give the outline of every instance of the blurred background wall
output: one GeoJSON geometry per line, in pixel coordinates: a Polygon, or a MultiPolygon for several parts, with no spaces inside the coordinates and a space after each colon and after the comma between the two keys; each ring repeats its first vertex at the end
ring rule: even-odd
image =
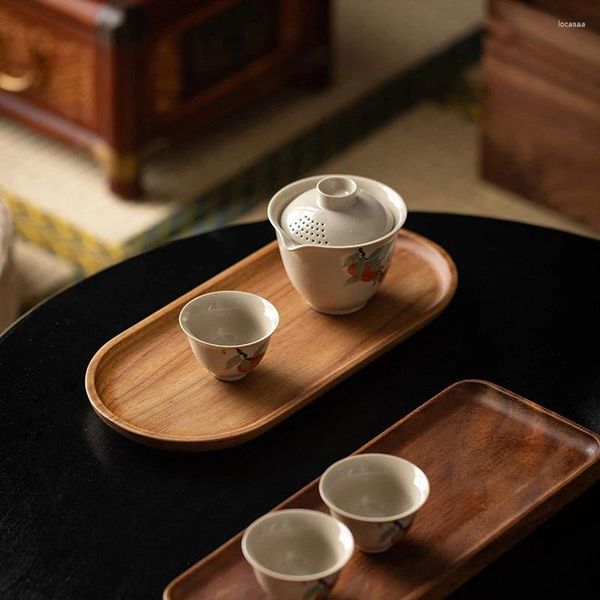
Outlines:
{"type": "Polygon", "coordinates": [[[294,179],[319,172],[355,173],[382,180],[401,192],[411,210],[457,212],[530,222],[594,237],[600,228],[600,7],[594,0],[435,0],[304,0],[130,0],[122,2],[106,0],[0,0],[0,193],[5,210],[0,212],[0,330],[25,310],[57,290],[97,270],[177,236],[188,235],[238,222],[265,218],[266,202],[276,189],[294,179]]]}

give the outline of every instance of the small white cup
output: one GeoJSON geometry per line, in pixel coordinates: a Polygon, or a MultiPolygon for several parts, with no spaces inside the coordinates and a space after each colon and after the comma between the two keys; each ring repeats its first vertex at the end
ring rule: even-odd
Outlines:
{"type": "Polygon", "coordinates": [[[202,295],[188,302],[179,313],[179,325],[187,336],[194,355],[214,376],[225,381],[235,381],[244,377],[259,364],[267,349],[271,336],[279,324],[279,314],[273,304],[258,295],[239,291],[219,291],[202,295]]]}
{"type": "Polygon", "coordinates": [[[252,523],[245,531],[241,543],[243,555],[251,566],[260,585],[270,596],[279,600],[315,600],[325,598],[333,586],[341,570],[352,556],[354,545],[352,535],[344,524],[324,513],[305,509],[288,509],[269,513],[252,523]]]}
{"type": "Polygon", "coordinates": [[[429,495],[429,482],[422,470],[408,461],[392,455],[375,453],[350,456],[331,465],[320,478],[319,493],[333,516],[348,526],[354,537],[357,548],[366,553],[379,553],[387,550],[401,539],[411,525],[418,510],[423,506],[429,495]]]}

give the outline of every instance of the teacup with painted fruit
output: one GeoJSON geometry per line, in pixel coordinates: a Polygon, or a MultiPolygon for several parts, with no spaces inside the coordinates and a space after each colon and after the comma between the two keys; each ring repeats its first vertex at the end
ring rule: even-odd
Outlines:
{"type": "Polygon", "coordinates": [[[416,514],[426,501],[429,494],[429,482],[424,472],[410,461],[392,455],[371,453],[355,455],[346,458],[331,465],[320,478],[319,489],[321,497],[333,516],[348,526],[354,536],[356,547],[365,553],[377,553],[384,552],[401,540],[411,526],[416,514]]]}
{"type": "Polygon", "coordinates": [[[341,570],[352,556],[354,545],[352,534],[343,523],[322,512],[304,509],[288,509],[271,512],[258,519],[247,528],[242,538],[242,553],[252,567],[260,585],[270,597],[279,600],[321,600],[326,598],[336,581],[341,570]]]}
{"type": "Polygon", "coordinates": [[[226,381],[235,381],[243,378],[261,362],[267,349],[272,335],[279,323],[279,315],[277,309],[267,300],[257,295],[241,291],[217,291],[202,295],[191,300],[182,309],[179,316],[180,327],[188,337],[191,348],[196,358],[217,378],[226,381]]]}

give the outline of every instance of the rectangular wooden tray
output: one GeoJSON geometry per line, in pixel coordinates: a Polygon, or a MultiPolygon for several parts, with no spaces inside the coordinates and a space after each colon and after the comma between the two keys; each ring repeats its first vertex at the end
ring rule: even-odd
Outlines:
{"type": "Polygon", "coordinates": [[[393,261],[380,290],[364,309],[351,315],[327,316],[311,310],[291,285],[284,271],[276,243],[269,244],[127,330],[103,346],[90,362],[86,375],[86,390],[94,410],[110,426],[122,434],[149,445],[178,450],[209,450],[238,444],[259,435],[431,321],[446,307],[454,293],[457,281],[455,265],[445,251],[431,241],[404,230],[399,236],[393,261]],[[197,295],[223,289],[235,289],[256,293],[270,300],[280,312],[280,325],[259,368],[240,381],[230,384],[216,379],[197,362],[178,323],[178,314],[185,303],[197,295]]]}
{"type": "MultiPolygon", "coordinates": [[[[383,555],[368,555],[357,551],[341,575],[330,597],[334,600],[373,598],[411,599],[444,597],[600,478],[600,436],[534,403],[492,384],[481,381],[463,381],[449,387],[356,452],[377,452],[398,455],[419,465],[429,477],[431,488],[430,497],[417,516],[411,531],[401,543],[383,555]]],[[[164,600],[252,600],[264,597],[249,566],[241,555],[241,533],[172,581],[163,593],[164,600]]],[[[276,508],[306,508],[327,511],[318,494],[317,479],[276,508]]]]}

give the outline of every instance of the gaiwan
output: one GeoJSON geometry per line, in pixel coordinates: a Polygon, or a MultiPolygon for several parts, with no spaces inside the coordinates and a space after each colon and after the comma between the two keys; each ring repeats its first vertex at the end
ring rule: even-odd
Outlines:
{"type": "Polygon", "coordinates": [[[348,175],[322,175],[302,179],[285,186],[271,198],[268,208],[268,217],[276,232],[281,255],[286,272],[292,284],[312,308],[320,312],[337,315],[351,313],[361,309],[377,291],[390,265],[399,229],[404,225],[407,213],[406,206],[399,194],[385,184],[367,178],[348,175]]]}

